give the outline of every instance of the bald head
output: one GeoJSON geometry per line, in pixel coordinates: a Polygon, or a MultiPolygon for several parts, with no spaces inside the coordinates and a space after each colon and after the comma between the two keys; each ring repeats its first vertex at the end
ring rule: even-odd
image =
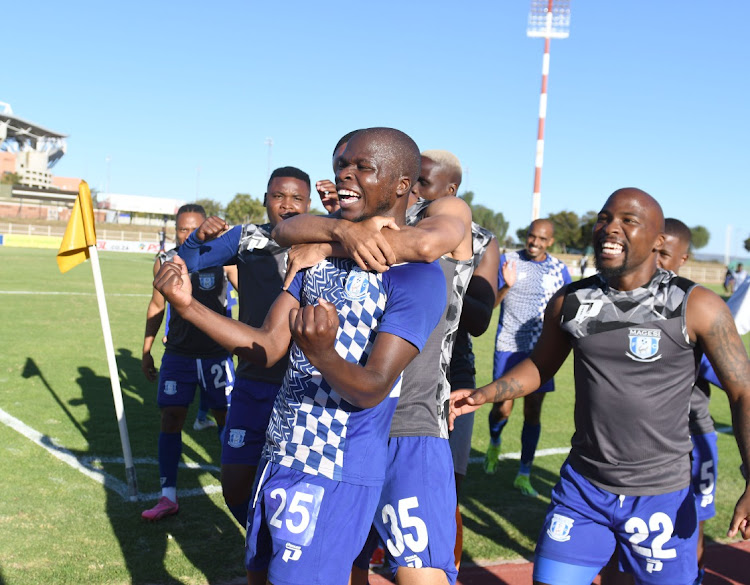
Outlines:
{"type": "Polygon", "coordinates": [[[655,272],[657,251],[662,246],[664,238],[664,218],[661,206],[653,197],[644,191],[636,188],[624,188],[616,191],[608,198],[598,215],[593,234],[593,243],[597,268],[604,278],[608,280],[612,286],[621,290],[631,290],[648,282],[655,272]]]}
{"type": "Polygon", "coordinates": [[[546,249],[554,243],[554,225],[549,219],[537,219],[532,222],[527,232],[525,251],[529,259],[538,262],[544,261],[547,258],[546,249]]]}
{"type": "Polygon", "coordinates": [[[392,176],[407,176],[413,185],[418,179],[421,167],[421,158],[418,146],[413,139],[403,132],[396,129],[384,127],[374,127],[358,131],[350,138],[348,142],[361,141],[366,141],[370,146],[374,154],[380,159],[382,164],[391,171],[392,176]]]}

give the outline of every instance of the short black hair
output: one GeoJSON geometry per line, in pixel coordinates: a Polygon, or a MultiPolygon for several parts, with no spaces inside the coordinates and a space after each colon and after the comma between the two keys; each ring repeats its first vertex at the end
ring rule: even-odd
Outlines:
{"type": "Polygon", "coordinates": [[[692,244],[692,234],[690,228],[680,220],[673,218],[665,218],[665,234],[676,237],[690,245],[692,244]]]}
{"type": "Polygon", "coordinates": [[[190,203],[184,205],[179,208],[176,214],[176,218],[185,213],[197,213],[201,215],[205,220],[206,216],[205,209],[201,205],[194,203],[190,203]]]}
{"type": "Polygon", "coordinates": [[[291,166],[286,166],[275,169],[271,174],[268,181],[267,187],[267,191],[272,180],[279,177],[286,177],[298,179],[306,184],[309,190],[311,186],[309,175],[298,168],[291,166]]]}
{"type": "Polygon", "coordinates": [[[359,129],[349,132],[340,138],[333,150],[332,157],[342,144],[346,143],[350,140],[352,136],[361,131],[363,129],[359,129]]]}

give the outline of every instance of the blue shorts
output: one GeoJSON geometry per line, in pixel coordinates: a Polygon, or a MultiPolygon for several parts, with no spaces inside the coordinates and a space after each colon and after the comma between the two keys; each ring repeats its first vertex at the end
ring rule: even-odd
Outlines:
{"type": "Polygon", "coordinates": [[[263,460],[256,478],[253,499],[249,513],[246,540],[246,568],[251,571],[268,570],[268,581],[276,585],[325,585],[347,583],[354,560],[366,541],[378,501],[381,486],[359,486],[297,471],[263,460]]]}
{"type": "Polygon", "coordinates": [[[227,410],[227,396],[232,390],[234,382],[234,364],[231,356],[212,358],[192,358],[166,352],[163,356],[159,373],[158,395],[157,402],[159,407],[172,406],[188,406],[194,399],[196,387],[200,386],[205,392],[206,405],[211,409],[218,410],[227,410]]]}
{"type": "MultiPolygon", "coordinates": [[[[508,371],[528,357],[531,353],[521,352],[514,352],[494,351],[493,379],[498,379],[508,371]]],[[[552,378],[539,387],[535,392],[545,393],[555,391],[554,379],[552,378]]]]}
{"type": "MultiPolygon", "coordinates": [[[[456,506],[455,480],[449,442],[445,439],[421,436],[389,438],[387,472],[374,520],[374,525],[385,547],[388,566],[394,575],[399,566],[443,569],[451,585],[456,582],[457,572],[454,562],[454,550],[456,538],[455,510],[456,506]]],[[[357,564],[362,569],[370,558],[367,554],[365,559],[359,558],[357,564]]]]}
{"type": "Polygon", "coordinates": [[[697,575],[697,521],[694,497],[690,486],[676,492],[652,496],[618,496],[595,486],[579,474],[566,461],[561,470],[560,480],[553,490],[552,499],[535,551],[534,581],[563,585],[582,582],[572,578],[568,581],[562,567],[570,567],[572,573],[591,569],[591,580],[602,566],[606,565],[616,547],[619,551],[619,570],[633,574],[638,584],[660,584],[691,585],[697,575]]]}
{"type": "Polygon", "coordinates": [[[225,425],[223,436],[222,455],[221,460],[222,464],[237,464],[257,466],[260,460],[261,453],[266,439],[266,433],[274,402],[281,385],[256,381],[240,377],[236,380],[232,394],[232,400],[225,425]]]}
{"type": "Polygon", "coordinates": [[[716,484],[718,472],[718,455],[717,436],[716,432],[691,436],[693,444],[692,459],[692,482],[693,490],[696,501],[697,512],[699,521],[704,521],[716,516],[715,506],[716,484]]]}

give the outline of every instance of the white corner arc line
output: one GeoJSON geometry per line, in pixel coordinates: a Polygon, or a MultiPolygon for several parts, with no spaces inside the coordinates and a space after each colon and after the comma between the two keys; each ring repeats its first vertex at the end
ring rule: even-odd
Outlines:
{"type": "MultiPolygon", "coordinates": [[[[22,435],[44,449],[50,454],[79,472],[107,488],[115,492],[125,501],[130,501],[128,485],[124,482],[104,471],[94,468],[93,464],[99,462],[104,463],[123,462],[123,458],[108,458],[86,457],[79,459],[73,452],[56,444],[52,438],[42,434],[0,408],[0,422],[22,435]]],[[[209,485],[198,488],[179,490],[178,495],[182,497],[187,497],[221,492],[221,485],[209,485]]],[[[157,500],[161,495],[160,491],[152,493],[138,493],[138,501],[144,501],[157,500]]],[[[195,468],[216,471],[217,466],[205,466],[193,463],[181,464],[181,467],[195,468]]],[[[147,458],[136,459],[134,463],[155,463],[155,459],[147,458]]]]}

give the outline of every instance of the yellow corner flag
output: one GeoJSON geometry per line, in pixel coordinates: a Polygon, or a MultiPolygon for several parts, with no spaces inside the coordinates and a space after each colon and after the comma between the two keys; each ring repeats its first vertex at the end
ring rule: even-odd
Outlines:
{"type": "Polygon", "coordinates": [[[96,245],[96,238],[92,200],[89,187],[85,181],[81,181],[78,194],[57,256],[57,260],[60,271],[64,273],[89,258],[89,246],[96,245]]]}

